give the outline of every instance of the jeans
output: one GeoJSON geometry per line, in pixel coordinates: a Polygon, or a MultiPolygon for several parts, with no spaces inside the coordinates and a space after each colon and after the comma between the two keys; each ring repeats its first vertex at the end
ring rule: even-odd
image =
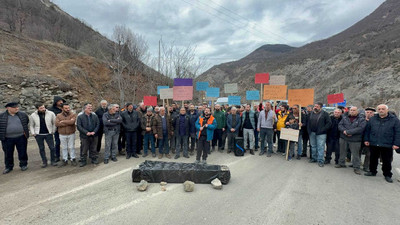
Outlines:
{"type": "Polygon", "coordinates": [[[342,138],[341,137],[339,141],[340,145],[340,153],[339,164],[341,165],[345,165],[345,159],[348,148],[351,152],[353,156],[352,158],[353,166],[354,169],[360,169],[360,156],[361,142],[350,142],[342,138]]]}
{"type": "Polygon", "coordinates": [[[337,163],[339,162],[340,154],[340,150],[339,139],[333,139],[331,138],[327,140],[327,150],[326,154],[325,161],[330,162],[332,158],[332,153],[335,153],[335,163],[337,163]]]}
{"type": "Polygon", "coordinates": [[[16,146],[20,163],[19,162],[20,167],[27,166],[28,162],[27,147],[27,140],[23,134],[22,136],[14,138],[6,138],[6,139],[2,141],[2,147],[4,152],[4,156],[5,168],[8,169],[13,169],[14,165],[14,150],[16,146]]]}
{"type": "Polygon", "coordinates": [[[383,175],[386,177],[392,177],[392,173],[391,171],[392,167],[391,162],[392,164],[393,153],[393,149],[391,148],[380,147],[374,146],[370,146],[371,157],[370,160],[370,171],[371,173],[376,174],[377,172],[378,160],[380,156],[382,160],[382,167],[383,175]]]}
{"type": "Polygon", "coordinates": [[[259,147],[259,132],[256,130],[258,129],[254,129],[254,133],[255,143],[255,149],[258,149],[259,147]]]}
{"type": "Polygon", "coordinates": [[[137,142],[137,133],[134,131],[126,131],[125,134],[127,145],[126,150],[126,154],[128,155],[132,155],[136,154],[137,142]]]}
{"type": "Polygon", "coordinates": [[[265,152],[265,148],[267,142],[268,145],[268,153],[273,153],[273,138],[274,132],[272,128],[260,128],[260,132],[261,148],[261,152],[265,152]]]}
{"type": "Polygon", "coordinates": [[[63,159],[65,161],[69,160],[68,159],[68,149],[69,151],[69,152],[71,159],[72,160],[76,158],[75,151],[75,134],[65,135],[61,135],[61,134],[59,135],[63,159]]]}
{"type": "Polygon", "coordinates": [[[169,142],[167,136],[168,138],[168,134],[164,133],[166,134],[163,134],[163,139],[159,139],[159,154],[169,154],[169,142]]]}
{"type": "Polygon", "coordinates": [[[176,155],[180,155],[181,150],[183,151],[183,155],[186,156],[188,155],[188,135],[180,136],[182,135],[176,135],[176,155]]]}
{"type": "Polygon", "coordinates": [[[201,157],[204,160],[206,160],[208,155],[208,153],[210,149],[210,141],[207,141],[207,137],[205,136],[200,136],[199,140],[198,141],[198,147],[197,151],[196,160],[200,160],[201,157]]]}
{"type": "Polygon", "coordinates": [[[297,149],[298,147],[297,151],[297,155],[300,156],[302,155],[303,145],[302,141],[303,141],[301,132],[299,132],[299,135],[297,145],[297,149]]]}
{"type": "Polygon", "coordinates": [[[106,132],[105,133],[105,150],[104,159],[107,160],[110,158],[110,154],[111,156],[111,158],[115,158],[117,153],[118,145],[119,132],[115,130],[110,130],[106,132]]]}
{"type": "Polygon", "coordinates": [[[246,147],[249,139],[250,144],[249,149],[253,150],[254,148],[254,130],[252,129],[248,129],[244,128],[243,131],[244,140],[244,144],[246,147]]]}
{"type": "Polygon", "coordinates": [[[55,146],[55,156],[58,160],[60,157],[60,152],[61,146],[60,148],[61,144],[60,139],[58,131],[57,130],[54,134],[55,146]]]}
{"type": "Polygon", "coordinates": [[[144,154],[147,154],[148,153],[149,141],[151,145],[151,151],[154,155],[155,153],[155,142],[154,135],[151,133],[145,133],[144,138],[144,154]]]}
{"type": "Polygon", "coordinates": [[[309,135],[310,142],[311,146],[311,158],[312,160],[316,160],[320,163],[324,163],[324,154],[326,139],[326,134],[315,135],[317,134],[315,132],[311,132],[309,135]]]}
{"type": "Polygon", "coordinates": [[[218,147],[219,149],[222,148],[222,133],[223,133],[222,129],[215,129],[214,132],[214,134],[212,142],[212,146],[215,147],[217,144],[217,140],[218,142],[218,147]]]}
{"type": "Polygon", "coordinates": [[[56,155],[55,154],[55,150],[53,136],[52,134],[49,134],[45,135],[36,135],[35,138],[38,145],[41,158],[43,163],[46,164],[47,164],[47,157],[46,157],[44,141],[46,141],[47,144],[50,150],[50,156],[51,162],[55,162],[56,155]]]}
{"type": "Polygon", "coordinates": [[[80,157],[81,155],[81,160],[86,161],[87,159],[88,153],[89,151],[89,158],[93,159],[97,159],[98,157],[97,147],[98,137],[96,136],[89,136],[85,138],[81,138],[81,150],[80,157]]]}
{"type": "Polygon", "coordinates": [[[371,155],[370,152],[370,147],[368,146],[364,146],[363,149],[365,153],[364,164],[363,163],[363,168],[369,170],[370,160],[371,155]]]}

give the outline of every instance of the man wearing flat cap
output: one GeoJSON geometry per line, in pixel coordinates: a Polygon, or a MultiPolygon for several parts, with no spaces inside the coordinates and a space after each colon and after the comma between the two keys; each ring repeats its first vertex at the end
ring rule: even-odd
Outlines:
{"type": "Polygon", "coordinates": [[[20,165],[22,171],[27,170],[28,159],[27,150],[27,140],[29,136],[29,130],[28,126],[29,122],[29,118],[27,114],[19,111],[18,102],[10,102],[6,104],[6,111],[0,114],[0,140],[1,140],[5,158],[5,169],[2,174],[6,174],[12,171],[14,166],[14,149],[17,148],[20,165]]]}

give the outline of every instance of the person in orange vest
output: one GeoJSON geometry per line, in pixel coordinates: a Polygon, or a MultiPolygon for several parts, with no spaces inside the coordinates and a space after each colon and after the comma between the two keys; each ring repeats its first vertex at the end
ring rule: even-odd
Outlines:
{"type": "Polygon", "coordinates": [[[197,120],[195,126],[196,126],[198,143],[197,148],[197,154],[195,163],[200,163],[200,159],[202,156],[202,164],[206,164],[207,157],[210,150],[210,143],[213,138],[214,131],[217,127],[217,123],[215,119],[211,114],[211,109],[208,107],[204,109],[204,115],[200,116],[197,120]]]}

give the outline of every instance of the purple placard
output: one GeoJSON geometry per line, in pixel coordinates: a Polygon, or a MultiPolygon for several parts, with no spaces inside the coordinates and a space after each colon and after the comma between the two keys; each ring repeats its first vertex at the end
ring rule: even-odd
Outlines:
{"type": "Polygon", "coordinates": [[[175,78],[174,81],[174,86],[193,86],[193,79],[187,78],[175,78]]]}

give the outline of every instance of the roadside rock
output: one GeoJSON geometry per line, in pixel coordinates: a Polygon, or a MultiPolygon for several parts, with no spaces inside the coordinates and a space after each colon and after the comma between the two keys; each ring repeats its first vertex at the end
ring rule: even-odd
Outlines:
{"type": "Polygon", "coordinates": [[[167,184],[167,182],[160,182],[161,187],[162,186],[166,186],[167,184]]]}
{"type": "Polygon", "coordinates": [[[187,192],[193,192],[195,183],[191,181],[186,181],[183,183],[184,189],[184,191],[187,192]]]}
{"type": "Polygon", "coordinates": [[[142,191],[146,191],[148,187],[148,182],[144,180],[141,180],[138,186],[137,185],[137,190],[142,191]]]}
{"type": "Polygon", "coordinates": [[[222,185],[221,181],[217,178],[215,178],[215,179],[211,181],[211,184],[214,189],[220,189],[218,190],[222,189],[223,186],[222,185]]]}

